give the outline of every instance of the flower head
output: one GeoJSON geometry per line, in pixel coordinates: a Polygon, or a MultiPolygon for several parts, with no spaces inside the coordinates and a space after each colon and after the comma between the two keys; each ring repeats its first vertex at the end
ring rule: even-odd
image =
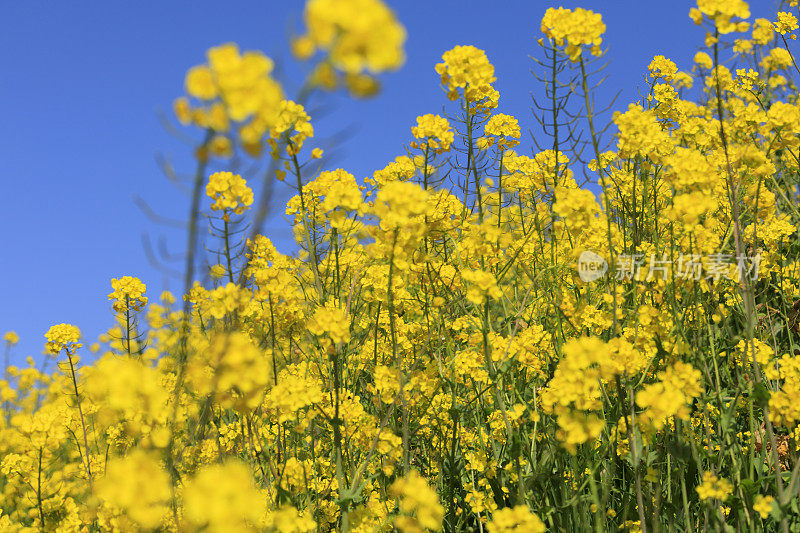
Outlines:
{"type": "Polygon", "coordinates": [[[113,278],[111,281],[113,292],[108,295],[109,300],[114,300],[113,307],[115,311],[122,312],[129,309],[136,311],[141,309],[147,304],[148,300],[144,294],[146,290],[146,286],[139,278],[128,276],[124,276],[120,278],[113,278]]]}
{"type": "Polygon", "coordinates": [[[721,34],[725,34],[737,31],[745,31],[749,28],[749,24],[743,21],[735,22],[734,18],[746,19],[750,16],[749,5],[743,0],[697,0],[697,7],[690,10],[690,16],[696,24],[701,24],[704,16],[712,20],[721,34]]]}
{"type": "Polygon", "coordinates": [[[546,529],[544,524],[538,516],[531,512],[527,505],[519,505],[512,508],[506,508],[500,509],[494,512],[490,523],[488,529],[490,533],[511,533],[520,531],[524,531],[530,533],[544,533],[546,529]]]}
{"type": "Polygon", "coordinates": [[[731,495],[733,488],[730,482],[723,478],[720,478],[710,471],[705,471],[702,482],[696,489],[701,500],[717,499],[723,501],[727,499],[731,495]]]}
{"type": "Polygon", "coordinates": [[[442,55],[443,62],[436,65],[435,70],[441,77],[441,82],[445,89],[450,100],[457,100],[460,90],[468,104],[475,107],[475,111],[484,112],[496,107],[500,95],[491,85],[496,79],[494,72],[494,67],[489,61],[484,51],[473,46],[457,46],[442,55]]]}
{"type": "Polygon", "coordinates": [[[412,147],[423,149],[430,149],[437,153],[441,153],[449,150],[454,138],[454,134],[447,119],[438,115],[432,114],[428,114],[417,117],[417,125],[411,128],[412,134],[416,140],[411,143],[412,147]]]}
{"type": "Polygon", "coordinates": [[[304,142],[307,138],[311,138],[314,134],[314,130],[309,117],[302,105],[289,100],[284,100],[281,104],[277,119],[270,132],[272,138],[269,142],[273,148],[273,157],[277,157],[276,149],[277,145],[275,140],[284,135],[289,143],[286,148],[288,155],[296,155],[302,147],[304,142]]]}
{"type": "Polygon", "coordinates": [[[142,528],[147,529],[156,529],[167,515],[169,510],[168,504],[170,496],[169,477],[157,459],[140,449],[135,449],[129,455],[109,461],[104,477],[98,481],[97,491],[101,500],[123,511],[125,517],[133,522],[130,526],[131,530],[142,528]]]}
{"type": "Polygon", "coordinates": [[[60,353],[62,349],[66,349],[69,353],[73,353],[83,345],[78,342],[81,336],[79,328],[70,324],[62,323],[51,327],[45,335],[47,342],[45,348],[51,354],[56,355],[60,353]]]}
{"type": "Polygon", "coordinates": [[[315,335],[320,335],[328,334],[334,343],[345,342],[349,341],[350,337],[350,319],[347,315],[346,311],[333,306],[326,306],[317,308],[308,324],[308,331],[315,335]]]}
{"type": "Polygon", "coordinates": [[[753,507],[756,512],[758,512],[762,519],[766,519],[772,511],[773,505],[775,501],[773,497],[768,495],[757,495],[753,507]]]}
{"type": "MultiPolygon", "coordinates": [[[[786,12],[779,12],[777,15],[777,21],[775,24],[775,31],[783,35],[790,33],[798,28],[798,20],[792,13],[786,12]]],[[[796,39],[796,36],[792,37],[796,39]]]]}
{"type": "Polygon", "coordinates": [[[398,480],[390,487],[390,495],[398,498],[401,514],[395,518],[395,524],[401,532],[411,532],[440,529],[445,510],[439,502],[436,492],[430,488],[425,479],[416,472],[412,470],[406,477],[398,480]]]}
{"type": "Polygon", "coordinates": [[[231,172],[216,172],[209,177],[209,181],[206,188],[206,192],[209,197],[214,200],[211,209],[225,211],[224,217],[228,217],[228,210],[241,215],[253,202],[253,192],[247,185],[245,180],[239,175],[231,172]]]}
{"type": "Polygon", "coordinates": [[[574,10],[560,7],[558,8],[548,8],[541,22],[541,31],[559,47],[566,46],[565,51],[573,62],[578,62],[581,56],[583,46],[590,46],[592,55],[597,55],[601,53],[600,46],[603,40],[602,35],[605,31],[606,27],[602,20],[602,16],[589,10],[578,8],[574,10]]]}
{"type": "Polygon", "coordinates": [[[187,374],[196,390],[205,395],[212,394],[222,408],[233,408],[240,412],[246,412],[259,406],[267,389],[273,381],[271,354],[266,353],[255,344],[246,333],[234,332],[229,334],[217,334],[204,351],[191,361],[187,369],[187,374]]]}
{"type": "Polygon", "coordinates": [[[231,461],[223,465],[215,464],[204,466],[195,477],[187,481],[183,493],[183,506],[185,518],[192,530],[223,531],[255,531],[265,511],[265,500],[256,488],[249,470],[245,464],[231,461]]]}
{"type": "Polygon", "coordinates": [[[495,136],[490,138],[490,144],[494,144],[494,138],[497,137],[497,145],[499,149],[513,148],[519,144],[520,132],[520,127],[516,118],[510,115],[504,114],[496,114],[491,117],[487,123],[484,130],[486,135],[495,136]]]}
{"type": "Polygon", "coordinates": [[[308,33],[295,40],[293,47],[296,55],[302,59],[310,58],[317,49],[327,52],[332,63],[339,70],[352,74],[368,71],[374,73],[396,69],[402,65],[405,59],[403,46],[406,38],[405,28],[398,21],[391,9],[382,0],[309,0],[306,5],[304,17],[308,33]]]}
{"type": "MultiPolygon", "coordinates": [[[[226,43],[207,50],[207,63],[192,67],[186,74],[185,87],[187,95],[199,101],[199,105],[193,106],[188,97],[181,97],[174,102],[174,111],[181,124],[193,124],[200,128],[218,133],[229,132],[232,121],[239,125],[238,134],[243,147],[252,156],[260,153],[264,136],[275,122],[284,94],[281,86],[271,75],[274,65],[272,60],[259,51],[246,51],[241,53],[235,43],[226,43]]],[[[199,156],[207,157],[208,153],[222,157],[231,156],[233,139],[215,136],[209,146],[199,150],[199,156]]]]}
{"type": "Polygon", "coordinates": [[[12,346],[18,343],[19,339],[19,336],[13,331],[8,331],[3,335],[3,339],[10,345],[12,346]]]}

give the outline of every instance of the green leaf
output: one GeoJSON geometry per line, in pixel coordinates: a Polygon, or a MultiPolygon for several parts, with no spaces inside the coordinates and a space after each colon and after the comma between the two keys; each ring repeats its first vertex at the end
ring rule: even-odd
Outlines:
{"type": "Polygon", "coordinates": [[[768,404],[770,396],[770,392],[767,388],[763,383],[759,383],[754,385],[752,391],[752,395],[754,399],[760,407],[764,407],[768,404]]]}

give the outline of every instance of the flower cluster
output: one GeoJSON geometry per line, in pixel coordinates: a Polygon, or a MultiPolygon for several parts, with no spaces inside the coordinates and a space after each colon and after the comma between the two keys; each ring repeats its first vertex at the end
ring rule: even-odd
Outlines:
{"type": "Polygon", "coordinates": [[[701,372],[678,360],[675,365],[659,374],[660,381],[647,386],[637,393],[636,400],[637,404],[647,410],[641,416],[644,423],[653,424],[656,429],[660,429],[673,417],[688,420],[690,412],[687,405],[702,392],[701,383],[701,372]]]}
{"type": "Polygon", "coordinates": [[[345,311],[341,309],[333,307],[320,307],[315,312],[308,324],[309,332],[315,335],[328,335],[334,343],[347,342],[351,336],[349,331],[350,321],[345,311]]]}
{"type": "Polygon", "coordinates": [[[559,47],[565,46],[565,52],[574,63],[581,59],[582,46],[589,46],[592,55],[599,55],[601,51],[600,46],[603,42],[602,35],[605,31],[606,27],[600,14],[581,8],[573,10],[560,7],[558,8],[548,8],[541,22],[541,31],[559,47]]]}
{"type": "MultiPolygon", "coordinates": [[[[798,20],[792,13],[786,12],[779,12],[777,15],[777,21],[774,26],[776,32],[782,35],[788,34],[799,28],[798,27],[798,20]]],[[[796,40],[796,35],[791,35],[790,38],[796,40]]]]}
{"type": "Polygon", "coordinates": [[[18,343],[19,341],[19,337],[17,333],[13,331],[7,331],[3,336],[3,340],[5,340],[8,345],[12,345],[12,346],[18,343]]]}
{"type": "Polygon", "coordinates": [[[435,70],[441,77],[441,82],[445,89],[450,100],[455,100],[459,98],[460,90],[467,104],[474,107],[476,111],[483,112],[496,108],[499,97],[499,93],[493,88],[492,83],[496,81],[494,73],[494,67],[489,61],[484,51],[472,46],[457,46],[442,55],[443,62],[436,65],[435,70]]]}
{"type": "Polygon", "coordinates": [[[223,211],[226,219],[229,215],[228,211],[238,214],[242,214],[253,202],[253,192],[247,185],[246,181],[240,175],[229,172],[215,172],[209,178],[206,188],[206,194],[214,201],[211,206],[212,210],[223,211]]]}
{"type": "Polygon", "coordinates": [[[213,394],[221,406],[232,408],[245,412],[254,408],[261,404],[267,387],[272,381],[272,363],[269,355],[257,347],[246,334],[239,332],[228,334],[221,334],[212,339],[200,356],[191,362],[188,368],[189,376],[196,390],[205,395],[213,394]]]}
{"type": "Polygon", "coordinates": [[[504,114],[496,114],[489,119],[484,129],[486,136],[479,143],[479,147],[484,148],[495,145],[501,150],[513,148],[519,144],[519,139],[521,134],[519,124],[516,118],[512,116],[504,114]]]}
{"type": "Polygon", "coordinates": [[[717,499],[723,501],[727,499],[731,495],[733,488],[730,482],[723,478],[720,478],[712,472],[708,471],[703,474],[702,484],[696,488],[701,500],[708,500],[717,499]]]}
{"type": "Polygon", "coordinates": [[[417,117],[417,125],[411,128],[412,134],[416,140],[410,144],[412,147],[426,150],[430,149],[439,154],[450,150],[450,147],[454,139],[454,134],[447,119],[438,115],[431,114],[427,114],[422,116],[417,117]]]}
{"type": "Polygon", "coordinates": [[[128,310],[139,311],[147,304],[148,299],[145,295],[146,287],[139,278],[128,276],[124,276],[120,278],[115,278],[111,280],[113,292],[108,295],[108,299],[114,301],[113,306],[114,310],[118,312],[123,312],[128,310]]]}
{"type": "Polygon", "coordinates": [[[444,509],[440,504],[436,493],[428,485],[425,479],[415,471],[411,471],[408,476],[395,482],[390,488],[390,495],[398,498],[401,515],[395,518],[395,525],[401,532],[408,533],[419,531],[440,529],[444,513],[444,509]]]}
{"type": "Polygon", "coordinates": [[[494,514],[488,530],[494,533],[511,533],[519,531],[525,531],[531,533],[544,533],[546,529],[544,524],[539,517],[532,513],[528,507],[521,505],[498,510],[494,514]]]}
{"type": "Polygon", "coordinates": [[[47,342],[45,348],[50,354],[58,355],[63,349],[72,354],[83,345],[79,342],[81,335],[80,331],[78,327],[67,323],[62,323],[51,327],[45,335],[47,342]]]}
{"type": "Polygon", "coordinates": [[[743,0],[697,0],[697,7],[690,9],[690,16],[696,24],[701,24],[705,16],[712,20],[721,34],[725,34],[737,31],[744,31],[749,27],[748,23],[743,21],[735,22],[735,18],[747,19],[750,15],[749,5],[743,0]]]}
{"type": "Polygon", "coordinates": [[[305,139],[313,137],[313,127],[310,122],[310,118],[303,106],[292,101],[283,101],[280,106],[276,121],[271,129],[271,145],[274,151],[277,146],[274,140],[283,135],[287,136],[289,142],[287,146],[287,152],[291,155],[296,155],[302,147],[305,139]]]}
{"type": "Polygon", "coordinates": [[[404,44],[406,37],[405,28],[399,23],[391,9],[382,0],[309,0],[306,5],[304,17],[307,33],[296,38],[292,45],[294,54],[301,59],[310,59],[318,50],[325,52],[325,60],[317,68],[314,79],[316,84],[331,89],[340,83],[334,69],[344,72],[344,82],[352,94],[359,96],[369,96],[377,90],[375,79],[370,75],[399,68],[405,62],[404,44]]]}
{"type": "Polygon", "coordinates": [[[195,108],[187,97],[180,98],[175,101],[174,108],[177,117],[184,124],[194,124],[199,127],[216,133],[202,155],[209,150],[215,155],[226,156],[230,154],[232,139],[237,138],[236,131],[232,131],[232,123],[238,126],[238,135],[244,147],[254,154],[259,152],[262,137],[268,132],[276,119],[280,104],[284,96],[282,86],[272,78],[273,61],[262,53],[257,51],[240,52],[236,43],[227,43],[208,50],[206,63],[191,68],[186,74],[185,87],[188,95],[200,102],[195,108]]]}

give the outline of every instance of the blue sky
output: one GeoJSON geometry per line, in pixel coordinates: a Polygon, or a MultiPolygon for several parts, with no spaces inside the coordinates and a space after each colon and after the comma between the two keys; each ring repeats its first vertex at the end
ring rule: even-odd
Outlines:
{"type": "MultiPolygon", "coordinates": [[[[155,154],[166,154],[180,172],[193,170],[187,147],[164,130],[157,113],[171,114],[171,102],[182,94],[184,73],[193,65],[203,62],[206,48],[233,40],[243,49],[260,49],[280,63],[289,95],[302,75],[287,53],[288,36],[302,28],[303,2],[182,0],[167,2],[51,2],[33,0],[0,3],[0,115],[4,129],[0,151],[0,171],[4,201],[0,213],[0,331],[14,330],[22,337],[12,360],[41,355],[46,330],[54,323],[67,322],[78,325],[89,343],[113,322],[107,296],[112,276],[136,275],[146,283],[152,299],[164,288],[178,289],[176,282],[165,288],[164,278],[148,261],[141,242],[144,232],[156,243],[162,234],[171,250],[179,253],[183,238],[150,222],[132,200],[139,195],[164,217],[185,218],[189,201],[172,187],[156,165],[155,154]]],[[[496,69],[501,111],[517,116],[525,129],[533,127],[529,92],[541,90],[532,83],[530,54],[536,54],[540,18],[548,6],[583,7],[601,12],[607,27],[605,41],[611,63],[599,103],[623,90],[615,108],[622,109],[638,98],[635,88],[643,86],[643,75],[653,55],[664,54],[686,71],[704,33],[690,22],[688,12],[695,2],[625,0],[569,2],[530,1],[474,2],[464,0],[406,1],[389,2],[408,31],[407,62],[401,70],[382,76],[384,92],[368,102],[335,97],[328,115],[314,122],[318,136],[332,135],[346,125],[355,128],[335,165],[363,178],[401,154],[417,115],[440,112],[447,103],[433,68],[443,52],[457,44],[472,44],[485,50],[496,69]]],[[[268,235],[285,246],[289,232],[279,216],[269,222],[268,235]]],[[[775,9],[772,0],[750,2],[754,16],[767,16],[775,9]]],[[[519,151],[530,151],[530,142],[524,141],[519,151]]]]}

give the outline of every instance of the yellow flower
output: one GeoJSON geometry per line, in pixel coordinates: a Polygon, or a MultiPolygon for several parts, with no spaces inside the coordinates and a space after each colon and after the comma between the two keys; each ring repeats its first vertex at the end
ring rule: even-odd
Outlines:
{"type": "Polygon", "coordinates": [[[209,272],[212,277],[218,279],[223,277],[226,275],[227,271],[225,266],[221,264],[215,264],[210,267],[209,272]]]}
{"type": "Polygon", "coordinates": [[[216,97],[218,93],[211,70],[205,66],[197,66],[191,68],[186,75],[185,84],[186,90],[189,95],[202,100],[210,100],[216,97]]]}
{"type": "Polygon", "coordinates": [[[737,31],[746,31],[748,25],[734,22],[734,18],[748,19],[750,15],[749,6],[744,0],[697,0],[697,8],[692,8],[690,15],[696,24],[700,24],[704,15],[712,20],[721,34],[725,34],[737,31]]]}
{"type": "Polygon", "coordinates": [[[209,181],[206,188],[206,193],[213,201],[211,208],[214,210],[221,210],[225,212],[224,217],[228,216],[228,210],[241,215],[253,202],[253,192],[247,185],[245,180],[239,175],[231,172],[216,172],[209,177],[209,181]]]}
{"type": "Polygon", "coordinates": [[[280,372],[275,385],[267,394],[264,403],[265,407],[277,413],[276,419],[281,423],[295,419],[298,413],[303,409],[319,403],[324,399],[325,395],[321,387],[321,381],[312,375],[310,365],[304,363],[295,365],[290,365],[280,372]]]}
{"type": "Polygon", "coordinates": [[[606,27],[600,14],[581,8],[573,10],[561,7],[557,8],[547,8],[541,22],[541,31],[558,46],[566,46],[565,52],[574,63],[580,60],[583,46],[590,46],[592,55],[599,55],[602,42],[602,35],[605,31],[606,27]]]}
{"type": "Polygon", "coordinates": [[[754,21],[752,32],[752,38],[755,43],[761,45],[767,45],[773,38],[774,32],[773,25],[768,19],[759,18],[754,21]]]}
{"type": "MultiPolygon", "coordinates": [[[[275,121],[284,95],[280,84],[271,77],[273,66],[272,60],[259,51],[248,51],[241,53],[235,44],[228,43],[208,49],[207,54],[207,63],[193,67],[187,73],[185,83],[187,94],[202,101],[199,107],[191,108],[186,98],[175,101],[175,113],[183,124],[191,122],[201,128],[221,132],[228,132],[231,121],[242,124],[238,131],[244,150],[251,154],[259,154],[263,138],[275,121]]],[[[216,138],[210,146],[204,146],[200,153],[204,158],[210,151],[215,155],[228,158],[232,149],[233,139],[216,138]]]]}
{"type": "Polygon", "coordinates": [[[758,512],[762,519],[766,519],[768,517],[772,510],[774,502],[775,501],[773,497],[768,495],[757,495],[753,507],[756,512],[758,512]]]}
{"type": "Polygon", "coordinates": [[[326,306],[317,308],[307,325],[308,331],[314,335],[321,336],[327,334],[334,343],[348,342],[350,338],[350,319],[345,310],[330,306],[326,306]]]}
{"type": "MultiPolygon", "coordinates": [[[[311,183],[307,187],[310,192],[320,196],[325,195],[319,207],[326,213],[336,210],[355,211],[361,207],[363,200],[360,189],[353,175],[341,169],[331,171],[324,171],[311,183]]],[[[330,220],[335,227],[340,220],[330,220]]]]}
{"type": "Polygon", "coordinates": [[[707,53],[703,52],[697,52],[694,57],[694,62],[699,66],[706,69],[710,69],[713,68],[713,61],[707,53]]]}
{"type": "Polygon", "coordinates": [[[367,71],[377,73],[387,70],[393,70],[401,66],[405,59],[403,47],[406,37],[405,29],[397,20],[394,14],[382,0],[309,0],[304,11],[304,18],[308,34],[295,41],[295,54],[302,58],[310,58],[316,48],[327,52],[333,65],[338,69],[351,74],[367,71]]]}
{"type": "Polygon", "coordinates": [[[411,127],[411,132],[415,139],[425,142],[412,141],[411,146],[422,149],[430,149],[437,153],[441,153],[449,150],[454,138],[454,134],[447,119],[437,115],[431,114],[427,114],[422,116],[417,117],[417,126],[411,127]]]}
{"type": "Polygon", "coordinates": [[[317,530],[317,524],[309,514],[308,512],[301,512],[290,505],[287,505],[270,513],[266,523],[279,533],[309,533],[317,530]]]}
{"type": "Polygon", "coordinates": [[[797,29],[798,27],[798,21],[796,17],[791,13],[787,12],[779,12],[777,15],[777,21],[775,24],[775,31],[781,34],[781,35],[785,35],[797,29]]]}
{"type": "Polygon", "coordinates": [[[400,514],[395,519],[395,525],[402,533],[414,533],[426,530],[440,530],[445,510],[439,502],[436,492],[431,489],[424,478],[417,471],[413,470],[404,478],[399,479],[392,484],[389,490],[391,496],[399,499],[400,514]]]}
{"type": "Polygon", "coordinates": [[[276,139],[282,135],[286,136],[290,142],[287,148],[287,152],[291,155],[296,155],[300,150],[305,140],[314,136],[314,132],[309,116],[302,105],[285,99],[280,106],[276,121],[270,131],[271,138],[276,139]]]}
{"type": "Polygon", "coordinates": [[[377,79],[371,75],[360,73],[346,73],[344,77],[345,85],[351,95],[357,98],[365,98],[373,96],[378,93],[380,89],[380,85],[377,79]]]}
{"type": "Polygon", "coordinates": [[[520,132],[520,128],[517,119],[510,115],[502,114],[496,114],[491,117],[487,123],[484,130],[487,135],[493,135],[499,137],[497,144],[499,148],[503,149],[508,148],[512,148],[519,144],[520,132]]]}
{"type": "Polygon", "coordinates": [[[84,392],[97,406],[93,419],[105,426],[112,426],[118,423],[118,430],[128,436],[145,441],[157,447],[166,446],[166,428],[162,427],[166,421],[169,393],[162,382],[163,374],[140,358],[120,357],[114,354],[107,354],[91,365],[84,368],[85,376],[84,392]]]}
{"type": "Polygon", "coordinates": [[[232,533],[258,531],[265,511],[265,498],[256,489],[250,472],[245,464],[230,461],[223,465],[216,464],[203,467],[194,478],[187,481],[183,491],[183,510],[186,521],[193,529],[219,533],[228,532],[232,533]]]}
{"type": "Polygon", "coordinates": [[[176,116],[181,124],[186,125],[190,124],[192,120],[192,110],[188,99],[184,97],[180,97],[175,100],[173,104],[173,109],[176,116]]]}
{"type": "Polygon", "coordinates": [[[678,72],[677,66],[674,62],[662,55],[656,55],[648,67],[650,73],[650,77],[654,79],[662,79],[668,83],[672,81],[678,72]]]}
{"type": "Polygon", "coordinates": [[[291,43],[291,49],[294,56],[301,60],[306,60],[312,57],[315,52],[315,43],[309,36],[301,36],[293,39],[291,43]]]}
{"type": "Polygon", "coordinates": [[[492,519],[488,525],[488,529],[489,533],[512,533],[517,532],[538,533],[544,533],[546,529],[544,524],[538,516],[531,512],[527,505],[518,505],[512,508],[508,507],[495,511],[492,515],[492,519]]]}
{"type": "Polygon", "coordinates": [[[380,219],[381,228],[385,230],[397,230],[423,224],[424,220],[419,219],[428,209],[427,200],[428,193],[416,184],[398,181],[392,181],[384,185],[377,194],[374,205],[373,211],[380,219]]]}
{"type": "Polygon", "coordinates": [[[124,276],[120,278],[113,278],[111,281],[113,292],[108,295],[108,299],[114,301],[113,306],[114,310],[118,312],[123,312],[129,309],[135,311],[139,311],[147,304],[148,300],[145,295],[146,287],[139,278],[128,276],[124,276]]]}
{"type": "Polygon", "coordinates": [[[62,323],[51,327],[45,335],[47,342],[45,348],[51,354],[56,355],[60,353],[62,349],[66,349],[68,352],[73,353],[83,345],[78,342],[81,336],[79,328],[70,324],[62,323]]]}
{"type": "Polygon", "coordinates": [[[187,368],[187,377],[194,388],[202,395],[212,394],[221,407],[235,409],[241,413],[254,409],[260,405],[268,388],[273,382],[272,353],[266,353],[254,344],[247,334],[236,331],[229,334],[221,333],[216,335],[205,350],[191,361],[187,368]]]}
{"type": "Polygon", "coordinates": [[[216,157],[225,158],[231,157],[234,153],[232,140],[224,135],[215,135],[211,140],[209,144],[209,152],[216,157]]]}
{"type": "Polygon", "coordinates": [[[320,88],[329,91],[335,90],[339,84],[340,80],[336,70],[328,61],[317,65],[310,76],[309,80],[312,86],[320,88]]]}
{"type": "Polygon", "coordinates": [[[646,154],[657,161],[674,150],[674,143],[659,121],[654,109],[646,109],[637,104],[630,104],[627,111],[623,113],[615,112],[613,119],[619,130],[617,137],[618,152],[621,157],[631,157],[637,154],[646,154]]]}
{"type": "Polygon", "coordinates": [[[171,496],[169,476],[162,467],[159,461],[143,450],[134,450],[128,456],[110,459],[104,477],[97,481],[97,494],[100,499],[121,511],[124,517],[131,520],[140,529],[156,529],[169,514],[169,501],[171,496]]]}
{"type": "Polygon", "coordinates": [[[469,284],[467,292],[467,299],[478,306],[486,302],[487,297],[495,300],[502,297],[502,292],[498,286],[495,276],[489,272],[481,270],[469,270],[461,272],[462,279],[469,284]]]}
{"type": "Polygon", "coordinates": [[[496,107],[500,95],[491,85],[496,79],[494,73],[494,67],[489,61],[484,51],[472,46],[457,46],[442,55],[443,62],[436,65],[435,70],[440,75],[442,84],[445,88],[449,99],[456,100],[459,96],[459,90],[461,90],[466,101],[478,112],[485,112],[496,107]]]}
{"type": "Polygon", "coordinates": [[[8,345],[12,346],[17,344],[19,340],[19,336],[13,331],[8,331],[3,335],[3,339],[8,343],[8,345]]]}
{"type": "Polygon", "coordinates": [[[701,500],[717,499],[723,501],[727,499],[731,494],[733,488],[729,481],[723,478],[719,478],[710,471],[705,471],[702,482],[696,489],[701,500]]]}
{"type": "Polygon", "coordinates": [[[672,416],[688,421],[689,415],[688,404],[701,393],[701,373],[690,365],[678,360],[673,366],[668,368],[659,374],[660,382],[644,386],[636,395],[636,403],[647,410],[640,415],[643,422],[652,424],[657,430],[662,428],[672,416]]]}
{"type": "Polygon", "coordinates": [[[375,172],[372,177],[365,178],[365,182],[371,185],[382,187],[388,182],[397,180],[402,181],[407,181],[414,177],[417,171],[416,165],[412,159],[407,156],[398,156],[394,161],[390,163],[384,168],[375,172]]]}

